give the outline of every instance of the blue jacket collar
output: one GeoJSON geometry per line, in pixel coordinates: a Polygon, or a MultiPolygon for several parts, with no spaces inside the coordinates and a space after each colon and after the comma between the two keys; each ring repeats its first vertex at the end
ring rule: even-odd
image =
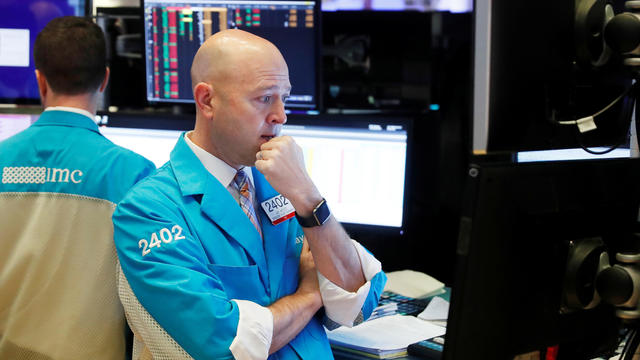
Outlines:
{"type": "MultiPolygon", "coordinates": [[[[263,241],[248,218],[241,209],[228,191],[213,175],[209,173],[189,147],[184,138],[183,132],[170,156],[170,162],[182,194],[184,196],[203,195],[200,206],[203,213],[218,225],[236,241],[242,245],[257,265],[263,282],[272,295],[276,295],[282,275],[281,270],[283,266],[287,237],[287,222],[274,226],[260,205],[255,210],[261,221],[264,240],[264,250],[263,241]]],[[[256,168],[251,168],[257,197],[259,204],[279,194],[256,168]]]]}
{"type": "MultiPolygon", "coordinates": [[[[184,138],[186,132],[183,132],[180,136],[176,145],[170,155],[170,162],[182,194],[184,196],[203,194],[208,187],[208,182],[216,179],[206,169],[197,157],[189,147],[184,138]]],[[[213,181],[217,183],[222,187],[218,181],[213,181]]]]}
{"type": "Polygon", "coordinates": [[[260,236],[249,219],[229,192],[213,175],[209,173],[189,147],[184,138],[185,134],[183,132],[170,156],[170,162],[182,195],[187,196],[202,195],[200,206],[201,211],[231,237],[241,245],[258,266],[261,278],[266,287],[269,282],[268,277],[266,260],[260,236]]]}
{"type": "Polygon", "coordinates": [[[99,128],[95,122],[83,115],[77,113],[58,110],[50,110],[42,113],[37,121],[31,126],[62,126],[84,128],[99,133],[99,128]]]}

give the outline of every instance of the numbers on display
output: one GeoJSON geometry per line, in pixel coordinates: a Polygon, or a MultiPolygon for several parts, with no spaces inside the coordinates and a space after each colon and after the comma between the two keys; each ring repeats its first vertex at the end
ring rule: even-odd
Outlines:
{"type": "Polygon", "coordinates": [[[280,195],[275,197],[269,201],[265,203],[268,208],[267,212],[271,212],[277,209],[289,205],[288,201],[284,196],[280,195]]]}

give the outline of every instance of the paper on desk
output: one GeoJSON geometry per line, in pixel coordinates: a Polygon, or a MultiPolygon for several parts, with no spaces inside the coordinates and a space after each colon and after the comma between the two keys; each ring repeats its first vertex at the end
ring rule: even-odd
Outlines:
{"type": "Polygon", "coordinates": [[[423,298],[443,293],[444,284],[436,279],[424,273],[411,270],[403,270],[386,273],[387,281],[384,291],[391,291],[412,298],[423,298]]]}
{"type": "Polygon", "coordinates": [[[418,318],[429,321],[436,320],[446,320],[448,316],[449,306],[449,302],[444,299],[437,296],[432,299],[426,307],[421,313],[417,315],[418,318]]]}
{"type": "Polygon", "coordinates": [[[447,329],[417,318],[413,316],[399,315],[392,315],[364,322],[351,328],[343,327],[330,331],[326,331],[330,341],[343,345],[347,345],[353,348],[367,349],[388,350],[406,349],[410,344],[433,337],[444,335],[447,329]]]}

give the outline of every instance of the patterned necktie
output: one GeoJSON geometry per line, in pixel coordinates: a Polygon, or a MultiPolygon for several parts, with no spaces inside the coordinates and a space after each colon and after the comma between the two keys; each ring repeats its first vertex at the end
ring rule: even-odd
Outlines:
{"type": "Polygon", "coordinates": [[[242,209],[248,217],[262,238],[261,227],[255,212],[253,205],[253,190],[251,184],[248,180],[248,178],[244,171],[238,170],[233,180],[236,187],[240,195],[239,200],[239,204],[242,209]]]}

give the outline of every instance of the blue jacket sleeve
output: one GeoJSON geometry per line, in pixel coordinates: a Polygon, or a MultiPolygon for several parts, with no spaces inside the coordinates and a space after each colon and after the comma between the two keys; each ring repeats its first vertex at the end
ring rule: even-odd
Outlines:
{"type": "Polygon", "coordinates": [[[387,280],[387,278],[384,272],[380,271],[370,280],[371,286],[369,292],[363,305],[361,310],[363,315],[363,320],[368,319],[371,315],[373,311],[378,305],[379,300],[382,293],[387,280]]]}
{"type": "Polygon", "coordinates": [[[219,278],[215,275],[200,242],[194,235],[180,207],[169,201],[157,201],[159,195],[152,192],[137,192],[120,203],[113,215],[115,243],[123,272],[140,303],[178,344],[195,359],[220,359],[233,358],[228,348],[236,335],[239,313],[236,303],[229,299],[219,278]]]}

